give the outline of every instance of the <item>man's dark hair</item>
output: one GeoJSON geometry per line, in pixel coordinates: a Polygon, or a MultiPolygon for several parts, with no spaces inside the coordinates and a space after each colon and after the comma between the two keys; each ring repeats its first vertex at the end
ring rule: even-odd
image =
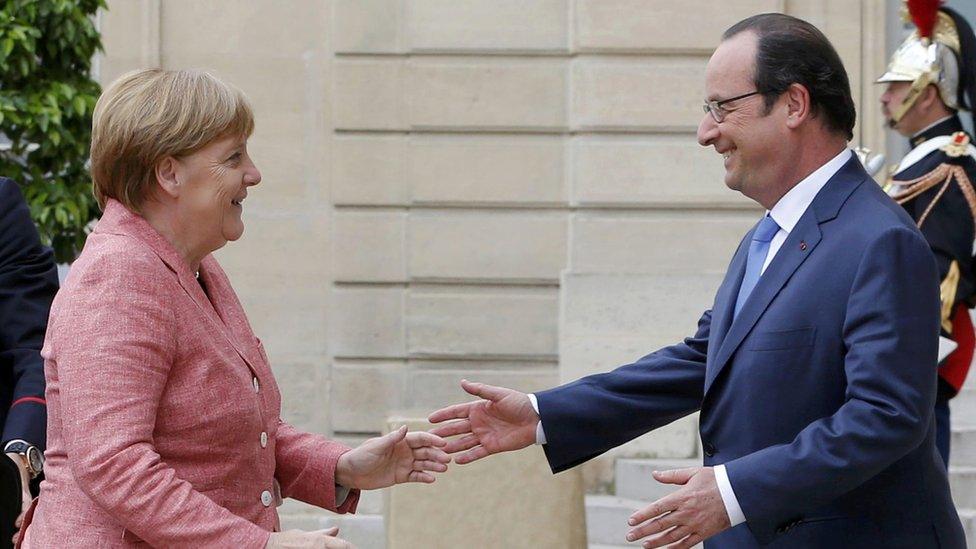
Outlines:
{"type": "Polygon", "coordinates": [[[847,73],[837,52],[822,32],[808,22],[784,14],[769,13],[752,16],[737,23],[723,33],[723,41],[745,31],[754,31],[758,38],[754,80],[756,87],[764,97],[767,115],[776,101],[793,83],[802,84],[810,94],[812,116],[817,117],[823,114],[825,126],[832,131],[845,134],[848,140],[852,139],[856,114],[847,73]]]}

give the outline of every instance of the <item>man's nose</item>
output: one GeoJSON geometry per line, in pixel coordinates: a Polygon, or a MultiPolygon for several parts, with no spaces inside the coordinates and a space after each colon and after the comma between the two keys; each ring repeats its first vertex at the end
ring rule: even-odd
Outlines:
{"type": "Polygon", "coordinates": [[[711,114],[705,113],[698,127],[697,134],[697,138],[700,145],[705,146],[711,145],[718,136],[718,126],[711,114]]]}

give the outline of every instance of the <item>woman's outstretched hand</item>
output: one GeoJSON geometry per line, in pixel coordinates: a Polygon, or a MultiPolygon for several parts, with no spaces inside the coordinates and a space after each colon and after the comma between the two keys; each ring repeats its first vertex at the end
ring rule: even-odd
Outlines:
{"type": "Polygon", "coordinates": [[[336,483],[347,488],[362,489],[376,489],[407,482],[431,483],[435,481],[434,473],[446,472],[450,457],[442,448],[447,444],[441,437],[424,431],[408,432],[407,427],[403,427],[384,436],[370,439],[340,457],[336,470],[336,483]]]}

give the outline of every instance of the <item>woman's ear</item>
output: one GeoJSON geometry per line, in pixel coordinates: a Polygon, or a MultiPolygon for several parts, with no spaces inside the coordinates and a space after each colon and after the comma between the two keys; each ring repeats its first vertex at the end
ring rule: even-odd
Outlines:
{"type": "Polygon", "coordinates": [[[180,177],[180,167],[178,161],[171,156],[167,156],[158,162],[155,169],[155,174],[157,183],[161,191],[168,196],[175,198],[179,196],[181,190],[180,177]]]}
{"type": "Polygon", "coordinates": [[[798,83],[794,83],[789,86],[785,93],[787,108],[787,126],[793,129],[797,128],[801,123],[810,117],[810,94],[806,87],[798,83]]]}

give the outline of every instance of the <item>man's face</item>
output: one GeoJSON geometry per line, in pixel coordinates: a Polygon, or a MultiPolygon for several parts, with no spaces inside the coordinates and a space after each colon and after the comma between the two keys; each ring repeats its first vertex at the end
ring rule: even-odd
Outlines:
{"type": "MultiPolygon", "coordinates": [[[[724,158],[726,186],[762,203],[761,199],[775,183],[783,163],[790,161],[784,150],[784,126],[781,122],[784,109],[778,100],[770,113],[766,113],[764,97],[760,95],[753,95],[742,99],[723,104],[723,122],[716,122],[711,114],[706,113],[700,123],[697,136],[701,146],[713,146],[724,158]]],[[[758,40],[755,33],[748,31],[738,34],[722,42],[712,56],[707,66],[705,76],[706,99],[719,101],[755,91],[754,74],[758,40]]]]}
{"type": "Polygon", "coordinates": [[[883,114],[889,127],[894,129],[904,136],[909,137],[921,129],[920,125],[917,120],[917,111],[914,107],[910,108],[898,122],[894,123],[892,119],[892,115],[903,103],[911,88],[911,82],[889,82],[886,88],[880,99],[883,114]]]}

